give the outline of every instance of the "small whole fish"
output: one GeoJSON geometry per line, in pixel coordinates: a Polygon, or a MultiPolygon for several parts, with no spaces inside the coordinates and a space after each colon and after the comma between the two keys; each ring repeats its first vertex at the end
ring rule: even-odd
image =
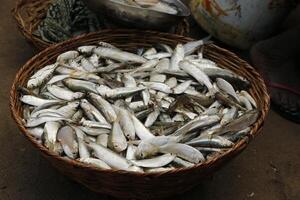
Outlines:
{"type": "Polygon", "coordinates": [[[92,101],[95,105],[103,114],[110,123],[114,122],[117,118],[117,116],[111,104],[103,98],[100,96],[93,93],[90,93],[89,96],[92,101]]]}
{"type": "Polygon", "coordinates": [[[122,109],[118,109],[119,122],[123,132],[126,137],[130,140],[134,140],[135,138],[135,127],[131,117],[128,111],[124,109],[120,108],[122,109]]]}
{"type": "Polygon", "coordinates": [[[81,80],[73,79],[68,78],[63,81],[65,85],[69,88],[74,91],[83,92],[92,92],[97,93],[96,87],[98,86],[94,83],[86,81],[81,80]]]}
{"type": "Polygon", "coordinates": [[[163,153],[171,153],[190,162],[198,164],[196,163],[198,163],[205,160],[205,159],[201,152],[190,146],[185,144],[181,144],[177,143],[178,144],[167,144],[160,147],[159,146],[159,151],[163,153]]]}
{"type": "Polygon", "coordinates": [[[176,156],[171,154],[164,154],[166,155],[159,156],[154,158],[141,160],[131,160],[131,162],[135,165],[140,167],[151,168],[155,168],[162,167],[172,162],[176,156]]]}
{"type": "Polygon", "coordinates": [[[72,127],[68,126],[64,126],[58,131],[57,135],[57,139],[60,144],[61,144],[65,154],[70,158],[74,159],[77,155],[79,150],[78,147],[78,143],[76,139],[75,138],[76,135],[74,130],[72,127]]]}
{"type": "Polygon", "coordinates": [[[175,49],[171,58],[170,64],[170,68],[168,69],[173,70],[179,70],[179,62],[181,62],[184,58],[185,51],[183,46],[182,44],[178,44],[175,49]]]}
{"type": "Polygon", "coordinates": [[[94,143],[91,143],[87,145],[93,150],[96,157],[103,161],[109,166],[114,169],[129,170],[130,166],[132,165],[129,161],[122,157],[118,154],[114,152],[109,149],[102,146],[94,143]]]}
{"type": "Polygon", "coordinates": [[[27,88],[30,89],[35,88],[40,86],[53,76],[53,73],[58,65],[56,62],[55,64],[49,65],[37,71],[34,75],[30,77],[29,81],[27,83],[27,88]]]}
{"type": "Polygon", "coordinates": [[[135,54],[123,51],[117,49],[102,47],[98,47],[92,51],[94,52],[94,53],[101,57],[107,58],[115,60],[122,62],[129,62],[144,63],[147,61],[146,59],[142,57],[135,54]]]}
{"type": "Polygon", "coordinates": [[[96,143],[105,147],[109,146],[108,145],[108,136],[109,138],[108,134],[99,134],[101,135],[97,136],[96,143]]]}
{"type": "Polygon", "coordinates": [[[85,94],[81,92],[73,92],[69,90],[59,87],[55,85],[48,85],[47,88],[48,91],[53,95],[60,99],[68,101],[71,101],[82,98],[85,94]]]}
{"type": "MultiPolygon", "coordinates": [[[[250,84],[247,79],[229,70],[219,67],[217,62],[206,58],[205,52],[206,44],[210,43],[209,38],[177,45],[175,49],[165,44],[159,44],[149,47],[141,48],[128,52],[106,42],[81,46],[74,50],[67,51],[57,57],[57,61],[38,70],[32,75],[24,86],[18,86],[23,109],[23,122],[33,139],[42,144],[50,151],[62,157],[77,161],[102,170],[121,170],[139,173],[150,173],[165,172],[179,168],[187,168],[210,160],[230,150],[240,141],[247,141],[253,125],[260,115],[256,101],[249,91],[250,84]]],[[[154,9],[171,9],[164,6],[162,1],[150,0],[129,1],[135,6],[154,9]]]]}
{"type": "Polygon", "coordinates": [[[216,137],[201,137],[188,142],[186,144],[196,147],[206,147],[219,148],[223,148],[232,147],[234,144],[230,141],[224,138],[219,136],[214,136],[216,137]]]}
{"type": "Polygon", "coordinates": [[[194,77],[200,84],[204,84],[208,89],[208,90],[212,91],[213,90],[213,86],[208,76],[194,65],[191,62],[187,61],[181,61],[179,64],[180,68],[190,75],[194,77]]]}
{"type": "Polygon", "coordinates": [[[239,98],[236,93],[236,92],[231,84],[226,81],[226,80],[219,78],[216,79],[216,83],[218,87],[218,88],[225,92],[231,96],[238,102],[239,102],[239,98]]]}
{"type": "Polygon", "coordinates": [[[91,158],[80,158],[79,161],[90,165],[96,167],[103,169],[110,169],[112,168],[103,161],[99,159],[91,158]]]}
{"type": "Polygon", "coordinates": [[[127,141],[119,123],[119,119],[113,122],[113,124],[112,131],[108,138],[108,146],[112,149],[113,149],[117,152],[121,152],[125,150],[126,150],[127,146],[127,141]]]}

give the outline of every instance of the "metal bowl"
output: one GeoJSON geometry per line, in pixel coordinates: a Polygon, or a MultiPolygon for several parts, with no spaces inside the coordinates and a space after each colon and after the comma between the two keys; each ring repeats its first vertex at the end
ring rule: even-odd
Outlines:
{"type": "Polygon", "coordinates": [[[172,5],[177,8],[178,12],[176,15],[174,15],[144,8],[129,5],[121,1],[113,0],[84,0],[88,7],[98,15],[108,20],[112,21],[122,27],[129,27],[145,29],[168,30],[174,25],[179,23],[179,21],[186,17],[190,15],[190,10],[179,0],[163,0],[161,1],[172,5]]]}

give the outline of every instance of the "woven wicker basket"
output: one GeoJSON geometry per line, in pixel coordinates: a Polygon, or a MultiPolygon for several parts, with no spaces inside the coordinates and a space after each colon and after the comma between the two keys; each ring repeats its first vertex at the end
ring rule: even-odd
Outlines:
{"type": "Polygon", "coordinates": [[[249,141],[261,131],[264,121],[269,109],[269,97],[264,83],[262,79],[256,71],[244,61],[238,58],[235,54],[214,45],[209,45],[205,48],[204,53],[205,57],[211,59],[223,67],[231,70],[238,74],[248,78],[252,86],[251,93],[256,100],[261,114],[258,120],[252,128],[250,136],[237,143],[233,148],[222,154],[196,166],[189,168],[176,169],[168,172],[145,174],[140,174],[131,172],[107,170],[106,171],[82,164],[76,161],[63,158],[50,152],[42,145],[38,143],[27,131],[22,122],[22,108],[19,94],[16,89],[20,85],[24,86],[30,76],[37,70],[47,64],[55,62],[57,56],[62,52],[73,49],[81,45],[93,44],[102,41],[108,42],[121,48],[127,50],[132,51],[138,47],[148,47],[154,44],[161,43],[165,43],[174,47],[179,42],[186,42],[193,39],[177,35],[147,31],[127,30],[108,30],[100,32],[93,33],[78,37],[62,43],[54,45],[46,49],[31,59],[20,69],[15,78],[10,95],[10,106],[12,115],[21,131],[32,143],[52,164],[55,167],[64,174],[89,188],[94,191],[101,193],[109,194],[116,197],[125,198],[147,199],[162,198],[181,193],[194,187],[204,178],[211,175],[218,168],[238,154],[247,146],[249,141]]]}
{"type": "MultiPolygon", "coordinates": [[[[37,27],[41,21],[46,15],[48,7],[52,0],[17,0],[16,3],[15,7],[12,11],[14,17],[17,23],[19,29],[26,39],[31,43],[37,48],[41,50],[46,48],[50,46],[52,43],[46,42],[44,41],[40,38],[32,34],[37,29],[37,27]]],[[[189,24],[186,18],[176,27],[175,33],[179,35],[187,35],[189,32],[189,24]]]]}

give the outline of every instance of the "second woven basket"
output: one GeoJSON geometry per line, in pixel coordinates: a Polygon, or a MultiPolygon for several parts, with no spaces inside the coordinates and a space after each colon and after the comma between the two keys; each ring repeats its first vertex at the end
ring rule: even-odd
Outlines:
{"type": "MultiPolygon", "coordinates": [[[[17,0],[14,8],[12,11],[14,17],[17,23],[17,25],[20,31],[26,39],[38,49],[41,50],[46,48],[53,44],[42,40],[41,38],[33,34],[37,28],[39,24],[45,17],[49,6],[52,0],[17,0]]],[[[189,32],[189,23],[185,18],[175,29],[175,34],[186,36],[189,32]]]]}

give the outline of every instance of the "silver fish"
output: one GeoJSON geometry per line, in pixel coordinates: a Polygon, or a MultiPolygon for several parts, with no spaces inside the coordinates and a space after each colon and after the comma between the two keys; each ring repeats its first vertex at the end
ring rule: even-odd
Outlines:
{"type": "Polygon", "coordinates": [[[157,50],[156,49],[152,47],[152,48],[149,49],[144,52],[143,55],[144,57],[150,55],[156,54],[157,52],[157,50]]]}
{"type": "Polygon", "coordinates": [[[185,51],[183,46],[182,44],[178,44],[175,49],[171,58],[170,64],[170,68],[168,69],[173,70],[178,70],[180,69],[179,65],[179,61],[180,63],[184,58],[185,51]]]}
{"type": "Polygon", "coordinates": [[[147,105],[149,104],[150,100],[151,97],[148,89],[146,89],[142,91],[142,96],[144,104],[147,105]]]}
{"type": "Polygon", "coordinates": [[[74,91],[85,92],[92,92],[97,93],[96,87],[98,86],[94,83],[86,81],[73,79],[68,78],[63,81],[66,86],[70,89],[74,91]]]}
{"type": "Polygon", "coordinates": [[[248,100],[249,99],[244,96],[240,95],[238,97],[240,104],[244,106],[247,110],[252,110],[253,108],[251,102],[248,100]]]}
{"type": "Polygon", "coordinates": [[[218,130],[213,134],[221,135],[230,131],[231,132],[239,131],[244,129],[250,126],[256,122],[259,116],[259,112],[256,110],[250,110],[252,111],[248,111],[243,115],[237,118],[229,123],[218,130]]]}
{"type": "Polygon", "coordinates": [[[44,83],[49,79],[51,78],[55,70],[58,65],[56,62],[55,64],[49,65],[39,70],[32,76],[30,78],[27,83],[27,87],[28,89],[32,89],[40,86],[44,83]]]}
{"type": "Polygon", "coordinates": [[[81,99],[80,106],[83,110],[85,114],[90,120],[94,120],[99,121],[99,122],[108,124],[107,120],[104,117],[94,106],[85,99],[83,99],[82,101],[81,99]]]}
{"type": "Polygon", "coordinates": [[[88,59],[84,58],[82,58],[81,61],[81,65],[83,68],[85,70],[89,72],[92,72],[96,70],[96,68],[88,59]]]}
{"type": "Polygon", "coordinates": [[[124,109],[120,109],[119,107],[118,111],[118,115],[120,122],[119,122],[124,134],[128,139],[133,140],[134,140],[135,136],[135,128],[131,117],[128,111],[124,109]]]}
{"type": "Polygon", "coordinates": [[[61,144],[65,154],[70,158],[74,159],[77,157],[79,149],[78,148],[78,142],[76,141],[76,137],[74,129],[69,126],[64,126],[58,131],[57,135],[57,139],[60,144],[61,144]]]}
{"type": "Polygon", "coordinates": [[[71,120],[75,122],[78,122],[82,119],[83,115],[83,111],[80,109],[77,111],[76,112],[72,117],[71,120]]]}
{"type": "Polygon", "coordinates": [[[70,118],[76,113],[77,109],[78,108],[80,103],[78,102],[80,101],[73,101],[75,102],[70,102],[66,105],[61,107],[58,109],[57,108],[57,112],[63,114],[61,115],[67,118],[70,118]]]}
{"type": "Polygon", "coordinates": [[[143,124],[143,123],[138,120],[134,115],[130,114],[131,117],[134,125],[136,134],[139,138],[143,140],[153,138],[154,136],[143,124]]]}
{"type": "Polygon", "coordinates": [[[97,138],[96,143],[105,147],[107,147],[108,143],[108,136],[109,138],[108,134],[101,134],[97,136],[97,138]]]}
{"type": "Polygon", "coordinates": [[[173,49],[168,45],[164,44],[157,44],[159,45],[159,49],[160,48],[164,51],[172,54],[173,53],[173,49]]]}
{"type": "Polygon", "coordinates": [[[250,134],[251,129],[249,128],[251,127],[247,127],[246,129],[233,133],[224,135],[224,139],[225,138],[233,142],[237,142],[239,139],[243,138],[249,134],[250,134]]]}
{"type": "Polygon", "coordinates": [[[218,78],[216,79],[216,83],[218,87],[218,88],[225,92],[231,96],[238,102],[239,102],[239,99],[236,93],[236,92],[231,84],[225,80],[220,78],[218,78]]]}
{"type": "Polygon", "coordinates": [[[131,162],[135,165],[140,167],[151,168],[163,167],[163,166],[167,165],[173,161],[176,156],[171,154],[166,154],[164,155],[155,157],[155,158],[140,160],[131,160],[131,162]]]}
{"type": "Polygon", "coordinates": [[[51,78],[47,83],[47,85],[49,85],[59,82],[63,80],[71,77],[72,76],[68,74],[66,75],[56,75],[51,78]]]}
{"type": "Polygon", "coordinates": [[[57,104],[63,101],[61,100],[55,100],[41,99],[41,98],[29,95],[25,95],[20,98],[20,99],[23,103],[34,106],[41,106],[45,104],[50,105],[50,104],[53,105],[57,104]]]}
{"type": "Polygon", "coordinates": [[[93,45],[90,45],[86,46],[81,46],[77,48],[78,52],[80,52],[82,54],[91,54],[92,52],[97,46],[93,45]]]}
{"type": "Polygon", "coordinates": [[[189,80],[187,81],[186,81],[180,84],[173,88],[173,93],[176,94],[181,94],[185,92],[191,84],[192,82],[193,81],[189,80]]]}
{"type": "Polygon", "coordinates": [[[129,104],[129,108],[135,112],[143,111],[144,110],[148,108],[148,105],[145,105],[143,101],[135,101],[137,102],[132,102],[129,104]]]}
{"type": "Polygon", "coordinates": [[[186,56],[191,55],[193,53],[203,45],[207,43],[211,38],[210,34],[209,36],[200,40],[196,41],[189,42],[187,43],[183,46],[184,50],[185,57],[186,56]]]}
{"type": "Polygon", "coordinates": [[[58,98],[63,100],[72,101],[83,97],[84,95],[84,93],[80,92],[73,92],[67,89],[59,87],[55,85],[49,85],[48,84],[47,89],[50,93],[58,98]]]}
{"type": "Polygon", "coordinates": [[[67,52],[60,54],[57,58],[57,62],[60,63],[64,63],[70,60],[74,59],[79,56],[79,52],[75,51],[67,51],[67,52]]]}
{"type": "Polygon", "coordinates": [[[136,158],[135,154],[136,154],[137,147],[132,144],[128,144],[128,147],[126,153],[126,159],[129,160],[135,160],[136,158]]]}
{"type": "Polygon", "coordinates": [[[194,139],[191,141],[185,143],[187,144],[196,147],[204,147],[221,148],[226,148],[231,147],[235,144],[230,141],[226,139],[223,137],[217,136],[213,136],[215,137],[205,137],[194,139]]]}
{"type": "Polygon", "coordinates": [[[166,79],[166,75],[157,73],[152,74],[150,76],[150,80],[148,81],[153,82],[159,82],[164,83],[166,79]]]}
{"type": "Polygon", "coordinates": [[[236,107],[233,107],[229,109],[227,113],[224,114],[220,123],[221,125],[225,125],[227,124],[235,118],[237,117],[238,111],[236,107]]]}
{"type": "Polygon", "coordinates": [[[81,126],[78,126],[79,130],[80,129],[85,133],[91,136],[97,136],[103,134],[108,134],[112,131],[110,129],[104,128],[93,128],[81,126]]]}
{"type": "Polygon", "coordinates": [[[145,85],[145,86],[154,90],[160,91],[165,93],[167,94],[172,93],[172,92],[171,88],[167,85],[163,83],[153,82],[141,82],[141,84],[145,85]]]}
{"type": "Polygon", "coordinates": [[[117,152],[121,152],[125,150],[127,147],[127,141],[119,123],[119,120],[117,120],[113,122],[113,125],[111,134],[109,136],[108,141],[108,145],[109,147],[117,152]]]}
{"type": "Polygon", "coordinates": [[[175,155],[188,161],[196,164],[202,161],[205,161],[205,159],[201,152],[194,148],[185,144],[174,143],[170,143],[159,147],[159,151],[163,153],[170,153],[175,155]]]}
{"type": "Polygon", "coordinates": [[[175,136],[183,135],[187,133],[192,132],[204,127],[212,125],[220,121],[222,119],[217,115],[207,116],[203,115],[205,116],[200,116],[190,121],[173,133],[172,135],[175,136]]]}
{"type": "Polygon", "coordinates": [[[252,105],[253,106],[255,107],[253,108],[257,108],[257,104],[253,97],[246,91],[242,90],[240,93],[240,95],[241,95],[248,99],[248,100],[252,105]]]}
{"type": "Polygon", "coordinates": [[[144,58],[135,54],[119,50],[110,48],[101,47],[97,47],[97,48],[93,50],[94,53],[101,57],[107,58],[115,60],[122,62],[130,62],[141,63],[145,63],[147,60],[144,58]]]}
{"type": "Polygon", "coordinates": [[[119,98],[131,96],[147,88],[143,87],[139,87],[131,88],[123,87],[125,88],[120,88],[112,89],[108,91],[106,91],[104,95],[105,97],[114,99],[115,98],[119,98]]]}
{"type": "Polygon", "coordinates": [[[144,56],[144,57],[149,60],[154,60],[159,59],[159,60],[164,58],[168,58],[171,57],[172,54],[165,52],[160,52],[160,53],[144,56]]]}
{"type": "Polygon", "coordinates": [[[177,86],[177,79],[174,77],[169,78],[168,80],[166,80],[165,84],[166,84],[171,88],[173,88],[177,86]]]}
{"type": "Polygon", "coordinates": [[[177,165],[177,166],[184,167],[190,167],[194,166],[194,163],[189,162],[177,157],[173,160],[173,163],[177,165]]]}
{"type": "Polygon", "coordinates": [[[152,108],[148,108],[150,109],[147,109],[140,111],[136,113],[135,114],[138,119],[141,120],[145,119],[152,111],[153,113],[153,109],[152,108]]]}
{"type": "Polygon", "coordinates": [[[36,127],[47,122],[52,122],[65,121],[72,122],[71,120],[66,118],[54,116],[44,116],[46,117],[31,118],[26,122],[25,126],[30,128],[31,127],[36,127]]]}
{"type": "Polygon", "coordinates": [[[157,64],[158,64],[159,60],[157,59],[152,59],[154,60],[150,60],[146,62],[142,65],[140,67],[136,68],[130,72],[132,74],[137,72],[152,71],[157,64]]]}
{"type": "Polygon", "coordinates": [[[44,133],[44,129],[40,127],[38,127],[34,128],[28,129],[29,133],[35,138],[38,139],[42,139],[42,137],[44,133]]]}
{"type": "Polygon", "coordinates": [[[163,113],[159,116],[159,120],[163,122],[172,122],[172,117],[171,119],[170,115],[163,113]]]}
{"type": "Polygon", "coordinates": [[[93,150],[96,157],[103,161],[112,168],[114,169],[125,170],[129,170],[132,164],[124,158],[122,157],[118,154],[100,145],[93,143],[88,144],[88,146],[93,150]]]}
{"type": "Polygon", "coordinates": [[[85,158],[90,158],[90,153],[87,146],[82,138],[78,138],[77,141],[78,139],[79,156],[79,157],[84,159],[85,158]]]}
{"type": "Polygon", "coordinates": [[[106,123],[99,122],[95,121],[86,120],[83,118],[79,121],[79,125],[80,123],[83,127],[84,126],[91,128],[103,128],[110,129],[113,127],[110,124],[106,123]]]}
{"type": "Polygon", "coordinates": [[[169,69],[170,64],[170,60],[167,58],[163,58],[165,59],[160,59],[160,60],[156,66],[154,71],[160,72],[158,71],[169,69]]]}
{"type": "Polygon", "coordinates": [[[117,118],[117,116],[111,104],[100,96],[92,93],[89,93],[89,96],[92,101],[97,108],[102,112],[105,117],[110,123],[114,122],[117,118]]]}
{"type": "Polygon", "coordinates": [[[179,64],[180,68],[193,77],[201,84],[203,84],[211,91],[213,91],[213,86],[208,76],[194,65],[194,64],[188,61],[181,61],[179,64]]]}
{"type": "Polygon", "coordinates": [[[110,169],[112,168],[103,161],[99,159],[91,158],[80,158],[79,161],[90,165],[98,168],[105,169],[110,169]]]}
{"type": "Polygon", "coordinates": [[[159,108],[155,108],[153,112],[149,114],[145,122],[145,127],[149,127],[152,126],[157,119],[160,114],[160,110],[159,108]]]}

